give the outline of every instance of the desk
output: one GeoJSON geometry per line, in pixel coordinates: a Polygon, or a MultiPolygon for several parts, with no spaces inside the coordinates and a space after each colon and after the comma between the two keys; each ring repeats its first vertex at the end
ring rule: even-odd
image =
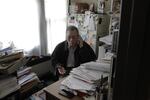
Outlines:
{"type": "MultiPolygon", "coordinates": [[[[60,84],[64,79],[65,78],[61,79],[58,81],[44,88],[44,92],[46,93],[46,100],[70,100],[69,98],[63,96],[58,93],[60,85],[60,84]]],[[[85,100],[80,97],[73,97],[71,100],[85,100]]]]}

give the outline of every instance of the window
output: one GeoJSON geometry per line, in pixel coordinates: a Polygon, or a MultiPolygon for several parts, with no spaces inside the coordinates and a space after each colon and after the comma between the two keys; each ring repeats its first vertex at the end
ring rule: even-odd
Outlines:
{"type": "MultiPolygon", "coordinates": [[[[19,49],[23,49],[28,52],[35,49],[35,48],[39,47],[39,20],[38,5],[37,0],[0,0],[0,14],[1,12],[0,21],[0,40],[4,45],[6,42],[13,41],[14,45],[19,49]]],[[[33,50],[32,54],[36,53],[33,50]]]]}
{"type": "Polygon", "coordinates": [[[45,0],[45,11],[47,23],[47,29],[48,45],[48,53],[50,53],[51,54],[58,43],[63,42],[61,41],[65,40],[66,32],[66,26],[67,26],[66,24],[67,20],[66,22],[67,18],[66,20],[67,14],[67,0],[45,0]]]}

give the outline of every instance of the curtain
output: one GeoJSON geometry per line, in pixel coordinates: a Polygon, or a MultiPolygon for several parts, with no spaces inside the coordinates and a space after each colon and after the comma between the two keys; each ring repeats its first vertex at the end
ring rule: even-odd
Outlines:
{"type": "Polygon", "coordinates": [[[0,0],[0,14],[1,12],[0,21],[0,38],[1,44],[2,42],[4,47],[7,42],[13,42],[16,48],[24,50],[26,54],[35,55],[39,55],[39,51],[40,51],[39,47],[40,41],[39,34],[39,19],[38,4],[37,0],[0,0]]]}
{"type": "Polygon", "coordinates": [[[45,10],[47,25],[47,31],[48,47],[48,53],[50,53],[51,54],[58,43],[59,43],[65,40],[66,34],[66,22],[67,18],[66,20],[67,16],[67,0],[45,0],[45,10]]]}

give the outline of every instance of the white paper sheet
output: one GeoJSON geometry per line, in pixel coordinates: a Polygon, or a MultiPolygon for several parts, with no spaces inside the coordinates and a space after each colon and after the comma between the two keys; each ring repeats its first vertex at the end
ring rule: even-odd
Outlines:
{"type": "Polygon", "coordinates": [[[35,73],[31,73],[29,74],[24,76],[18,79],[20,80],[18,81],[19,85],[21,85],[25,82],[35,77],[37,75],[35,73]]]}
{"type": "Polygon", "coordinates": [[[92,61],[87,63],[81,64],[82,68],[93,69],[91,70],[96,70],[104,72],[108,72],[109,74],[110,70],[110,64],[108,63],[96,62],[92,61]]]}
{"type": "Polygon", "coordinates": [[[94,83],[99,80],[100,80],[102,74],[105,78],[106,77],[110,74],[106,73],[105,73],[101,71],[93,70],[89,69],[81,68],[81,66],[77,68],[75,68],[73,69],[70,74],[72,74],[72,76],[78,79],[85,81],[89,83],[94,83]]]}
{"type": "Polygon", "coordinates": [[[109,45],[113,45],[112,44],[113,35],[107,35],[107,36],[100,38],[99,41],[101,41],[109,45]]]}
{"type": "Polygon", "coordinates": [[[61,84],[66,86],[71,89],[78,90],[85,90],[94,91],[95,90],[95,86],[92,84],[90,84],[86,82],[79,80],[73,77],[71,76],[73,75],[69,75],[66,79],[61,82],[61,84]]]}

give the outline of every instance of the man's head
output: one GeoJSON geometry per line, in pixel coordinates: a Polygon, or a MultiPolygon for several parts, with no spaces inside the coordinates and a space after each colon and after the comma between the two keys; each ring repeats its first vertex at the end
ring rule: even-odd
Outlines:
{"type": "Polygon", "coordinates": [[[72,47],[76,47],[79,41],[79,33],[78,29],[74,26],[69,26],[68,28],[67,26],[66,34],[67,32],[66,38],[69,46],[72,47]]]}

